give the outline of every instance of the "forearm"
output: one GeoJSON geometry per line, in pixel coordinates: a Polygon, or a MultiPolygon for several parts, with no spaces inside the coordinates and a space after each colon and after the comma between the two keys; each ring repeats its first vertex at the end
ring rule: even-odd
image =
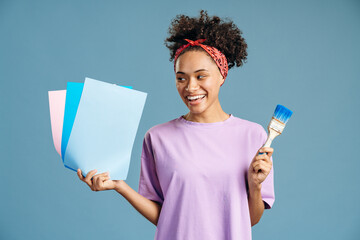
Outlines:
{"type": "Polygon", "coordinates": [[[133,189],[124,181],[119,181],[115,189],[118,193],[122,195],[135,209],[147,219],[156,226],[157,224],[161,209],[161,206],[157,203],[146,198],[141,195],[133,189]]]}
{"type": "Polygon", "coordinates": [[[249,194],[248,199],[249,207],[251,222],[251,226],[253,226],[259,222],[262,215],[264,211],[264,204],[261,195],[261,185],[255,187],[249,186],[249,194]]]}

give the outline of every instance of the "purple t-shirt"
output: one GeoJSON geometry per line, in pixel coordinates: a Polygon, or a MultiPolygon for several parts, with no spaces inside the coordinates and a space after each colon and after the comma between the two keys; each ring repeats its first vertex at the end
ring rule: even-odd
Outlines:
{"type": "MultiPolygon", "coordinates": [[[[254,156],[258,150],[265,142],[268,134],[260,124],[236,117],[231,114],[229,118],[224,121],[211,123],[203,123],[188,121],[181,116],[168,122],[156,125],[147,131],[144,138],[141,159],[141,168],[138,193],[145,197],[162,205],[155,235],[155,240],[181,240],[185,239],[192,240],[251,240],[251,225],[248,202],[247,171],[254,156]]],[[[270,173],[262,184],[261,194],[266,209],[271,208],[275,199],[272,167],[270,173]]]]}

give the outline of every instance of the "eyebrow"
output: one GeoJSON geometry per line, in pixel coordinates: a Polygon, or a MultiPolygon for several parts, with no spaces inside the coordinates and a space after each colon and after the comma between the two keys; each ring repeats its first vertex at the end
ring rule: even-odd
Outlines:
{"type": "MultiPolygon", "coordinates": [[[[199,69],[193,72],[196,73],[202,71],[209,71],[206,69],[199,69]]],[[[175,73],[177,74],[186,74],[183,72],[178,71],[178,72],[175,73]]]]}

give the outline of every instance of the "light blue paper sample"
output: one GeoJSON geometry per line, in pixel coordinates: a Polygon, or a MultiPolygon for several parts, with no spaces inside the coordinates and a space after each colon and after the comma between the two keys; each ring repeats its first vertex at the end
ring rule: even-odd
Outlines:
{"type": "MultiPolygon", "coordinates": [[[[81,97],[83,89],[84,83],[72,82],[68,82],[67,84],[66,95],[65,105],[64,116],[62,133],[61,146],[61,152],[63,163],[66,149],[73,125],[76,115],[78,107],[81,97]]],[[[132,89],[132,86],[121,86],[128,88],[132,89]]],[[[76,171],[77,170],[72,169],[72,170],[76,171]]],[[[65,167],[69,167],[67,166],[65,165],[65,167]]]]}
{"type": "Polygon", "coordinates": [[[109,171],[111,179],[115,180],[126,180],[128,172],[133,145],[147,96],[147,93],[122,87],[115,84],[111,84],[86,77],[76,115],[66,149],[64,159],[64,165],[73,170],[80,168],[85,176],[93,169],[98,169],[97,173],[109,171]]]}

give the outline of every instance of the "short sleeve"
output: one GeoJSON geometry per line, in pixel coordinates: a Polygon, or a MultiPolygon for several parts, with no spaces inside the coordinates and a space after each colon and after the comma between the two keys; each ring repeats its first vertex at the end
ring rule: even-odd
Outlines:
{"type": "Polygon", "coordinates": [[[160,184],[156,170],[154,153],[149,132],[146,132],[143,142],[143,145],[141,157],[141,166],[138,193],[147,198],[162,204],[164,199],[160,184]]]}
{"type": "MultiPolygon", "coordinates": [[[[274,165],[273,165],[268,176],[266,178],[262,183],[261,194],[263,201],[264,201],[265,209],[271,209],[275,200],[274,185],[274,165]]],[[[264,145],[267,139],[267,134],[263,127],[261,127],[261,140],[262,146],[264,145]]],[[[273,161],[273,157],[271,155],[270,160],[273,161]]]]}

